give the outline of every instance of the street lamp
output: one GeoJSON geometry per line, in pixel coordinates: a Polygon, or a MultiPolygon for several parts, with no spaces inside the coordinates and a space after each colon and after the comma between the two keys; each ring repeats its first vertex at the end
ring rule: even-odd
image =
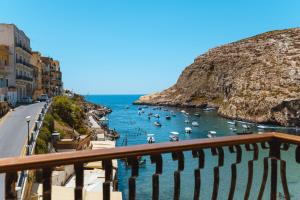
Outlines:
{"type": "Polygon", "coordinates": [[[28,136],[27,141],[27,155],[29,155],[29,150],[30,140],[29,142],[30,138],[30,130],[29,129],[31,116],[26,116],[28,117],[25,117],[27,124],[28,131],[28,135],[26,136],[28,136]]]}

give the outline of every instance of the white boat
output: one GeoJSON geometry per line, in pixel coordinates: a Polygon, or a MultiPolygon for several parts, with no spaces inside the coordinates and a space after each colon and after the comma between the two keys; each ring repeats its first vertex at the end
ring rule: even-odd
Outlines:
{"type": "Polygon", "coordinates": [[[186,127],[185,130],[186,133],[192,133],[192,128],[188,127],[186,127]]]}
{"type": "Polygon", "coordinates": [[[262,125],[258,125],[257,128],[261,129],[265,129],[269,127],[262,125]]]}
{"type": "Polygon", "coordinates": [[[159,127],[162,126],[157,120],[156,122],[155,120],[154,125],[159,127]]]}
{"type": "Polygon", "coordinates": [[[192,126],[197,127],[199,126],[198,122],[194,121],[192,122],[192,126]]]}
{"type": "Polygon", "coordinates": [[[170,115],[166,115],[165,117],[168,121],[169,119],[170,121],[171,117],[170,115]]]}
{"type": "Polygon", "coordinates": [[[156,118],[160,118],[159,114],[155,114],[154,117],[156,118]]]}
{"type": "Polygon", "coordinates": [[[185,110],[181,110],[181,113],[186,113],[186,111],[185,110]]]}
{"type": "Polygon", "coordinates": [[[250,126],[245,124],[244,124],[241,126],[245,129],[250,129],[250,126]]]}
{"type": "Polygon", "coordinates": [[[179,136],[178,138],[179,133],[177,132],[171,132],[171,133],[170,137],[169,135],[170,141],[175,142],[175,141],[179,141],[179,136]]]}
{"type": "Polygon", "coordinates": [[[208,138],[211,138],[216,137],[216,131],[209,131],[207,135],[208,138]]]}
{"type": "Polygon", "coordinates": [[[187,119],[183,122],[188,123],[189,123],[191,122],[187,119]]]}
{"type": "Polygon", "coordinates": [[[147,141],[150,145],[150,143],[155,143],[155,141],[154,134],[147,134],[147,141]]]}
{"type": "Polygon", "coordinates": [[[195,113],[194,116],[199,117],[200,117],[200,113],[195,113]]]}
{"type": "Polygon", "coordinates": [[[203,111],[212,111],[217,109],[213,107],[206,107],[208,108],[204,108],[203,111]]]}
{"type": "Polygon", "coordinates": [[[236,132],[238,130],[236,128],[232,128],[231,126],[230,130],[233,130],[231,131],[236,132]]]}
{"type": "Polygon", "coordinates": [[[236,125],[236,122],[234,121],[228,121],[226,122],[230,125],[236,125]]]}

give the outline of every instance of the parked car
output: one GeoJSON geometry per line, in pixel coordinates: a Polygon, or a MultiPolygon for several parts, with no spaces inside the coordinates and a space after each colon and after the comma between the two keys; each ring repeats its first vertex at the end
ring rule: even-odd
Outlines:
{"type": "Polygon", "coordinates": [[[23,103],[29,104],[33,102],[32,98],[30,97],[23,97],[20,102],[23,103]]]}
{"type": "Polygon", "coordinates": [[[39,98],[38,100],[42,102],[46,102],[50,99],[49,98],[47,94],[42,94],[39,98]]]}

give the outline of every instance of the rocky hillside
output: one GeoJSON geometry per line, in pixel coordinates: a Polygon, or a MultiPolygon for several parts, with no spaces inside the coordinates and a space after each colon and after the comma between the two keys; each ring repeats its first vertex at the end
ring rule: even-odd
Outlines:
{"type": "Polygon", "coordinates": [[[211,49],[206,53],[196,58],[193,63],[184,70],[175,85],[159,93],[143,96],[134,103],[141,104],[149,104],[179,106],[194,106],[198,107],[210,105],[218,107],[219,114],[228,118],[239,119],[256,122],[264,122],[275,123],[287,126],[300,126],[300,28],[294,28],[285,30],[273,31],[265,33],[249,38],[211,49]]]}

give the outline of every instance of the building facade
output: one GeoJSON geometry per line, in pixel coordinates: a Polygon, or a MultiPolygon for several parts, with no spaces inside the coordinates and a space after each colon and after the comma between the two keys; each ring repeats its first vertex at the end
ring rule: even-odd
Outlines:
{"type": "Polygon", "coordinates": [[[62,82],[59,62],[47,57],[42,57],[39,52],[32,52],[30,45],[30,40],[24,32],[16,27],[14,24],[0,24],[0,101],[7,101],[14,106],[18,102],[22,102],[26,98],[30,97],[36,99],[42,94],[47,94],[51,96],[61,95],[62,91],[62,82]]]}

